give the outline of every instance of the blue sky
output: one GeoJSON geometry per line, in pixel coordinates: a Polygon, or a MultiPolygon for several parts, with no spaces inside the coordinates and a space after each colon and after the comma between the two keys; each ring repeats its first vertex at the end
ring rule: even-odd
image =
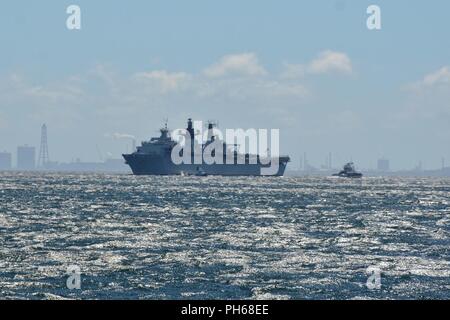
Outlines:
{"type": "Polygon", "coordinates": [[[220,120],[221,127],[281,128],[281,149],[292,156],[296,167],[300,156],[306,151],[311,162],[322,164],[328,151],[335,153],[336,166],[352,157],[361,167],[373,167],[380,156],[389,157],[394,168],[413,167],[421,159],[427,167],[439,167],[443,156],[450,160],[450,46],[448,41],[450,26],[450,2],[443,0],[427,1],[357,1],[353,0],[291,1],[102,1],[19,1],[3,1],[0,19],[0,149],[15,152],[16,146],[25,143],[38,146],[40,124],[48,123],[51,158],[65,162],[78,157],[84,160],[98,160],[96,145],[105,153],[115,157],[126,150],[127,141],[113,138],[116,133],[135,135],[139,141],[153,136],[165,117],[173,128],[183,126],[187,117],[220,120]],[[82,31],[68,31],[65,25],[66,9],[71,4],[80,5],[82,12],[82,31]],[[371,4],[380,5],[382,12],[382,31],[369,31],[366,27],[366,8],[371,4]]]}

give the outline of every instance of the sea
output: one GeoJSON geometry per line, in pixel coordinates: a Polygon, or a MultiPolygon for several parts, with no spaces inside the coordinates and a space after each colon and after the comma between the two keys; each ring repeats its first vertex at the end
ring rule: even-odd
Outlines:
{"type": "Polygon", "coordinates": [[[356,179],[313,177],[143,177],[121,174],[13,173],[0,173],[0,299],[201,299],[416,299],[450,299],[450,180],[443,178],[370,178],[356,179]]]}

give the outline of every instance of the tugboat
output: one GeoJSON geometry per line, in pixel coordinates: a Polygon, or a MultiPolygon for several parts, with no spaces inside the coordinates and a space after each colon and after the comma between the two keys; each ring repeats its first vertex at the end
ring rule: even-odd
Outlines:
{"type": "Polygon", "coordinates": [[[363,174],[359,172],[356,171],[353,163],[351,162],[349,163],[348,163],[344,166],[343,170],[336,174],[333,174],[333,176],[343,177],[348,178],[362,178],[363,174]]]}

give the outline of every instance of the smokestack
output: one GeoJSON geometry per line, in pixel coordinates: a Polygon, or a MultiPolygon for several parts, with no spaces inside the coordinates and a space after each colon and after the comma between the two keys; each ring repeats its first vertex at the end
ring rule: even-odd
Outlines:
{"type": "Polygon", "coordinates": [[[210,121],[208,123],[208,129],[207,142],[212,141],[216,140],[215,139],[214,134],[214,128],[216,125],[214,122],[210,121]]]}
{"type": "Polygon", "coordinates": [[[189,118],[188,121],[188,125],[187,129],[186,129],[190,136],[191,142],[192,144],[195,138],[195,132],[193,126],[193,122],[191,118],[189,118]]]}

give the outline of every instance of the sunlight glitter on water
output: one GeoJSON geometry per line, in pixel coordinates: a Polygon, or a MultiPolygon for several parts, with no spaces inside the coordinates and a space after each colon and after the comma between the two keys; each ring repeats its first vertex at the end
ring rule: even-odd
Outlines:
{"type": "Polygon", "coordinates": [[[371,178],[360,181],[322,178],[137,177],[124,175],[28,174],[0,173],[0,298],[51,299],[55,298],[184,299],[256,299],[260,298],[275,299],[450,298],[449,214],[450,190],[448,179],[371,178]],[[82,291],[72,291],[66,288],[67,267],[74,264],[81,267],[82,291]],[[379,266],[382,271],[382,289],[368,290],[366,269],[371,266],[379,266]]]}

